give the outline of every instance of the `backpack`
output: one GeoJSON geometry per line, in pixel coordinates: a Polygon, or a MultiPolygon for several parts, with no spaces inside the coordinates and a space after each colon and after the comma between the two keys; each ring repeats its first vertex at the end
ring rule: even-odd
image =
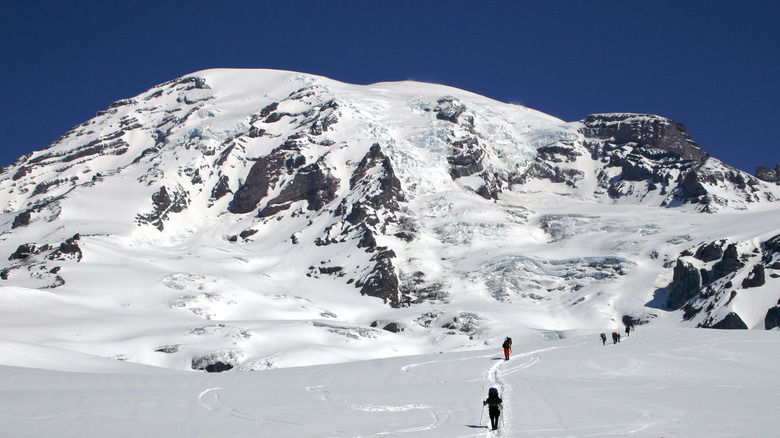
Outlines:
{"type": "Polygon", "coordinates": [[[501,398],[499,397],[498,390],[495,388],[490,388],[489,391],[488,395],[488,399],[486,401],[487,404],[492,407],[498,407],[502,402],[501,398]]]}
{"type": "Polygon", "coordinates": [[[512,342],[511,338],[507,338],[502,345],[502,348],[511,348],[512,342]]]}

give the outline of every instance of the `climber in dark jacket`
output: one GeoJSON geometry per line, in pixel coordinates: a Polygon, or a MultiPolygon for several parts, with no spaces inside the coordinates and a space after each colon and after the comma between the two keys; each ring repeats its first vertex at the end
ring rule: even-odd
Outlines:
{"type": "Polygon", "coordinates": [[[489,408],[489,413],[491,424],[493,430],[497,430],[499,417],[501,414],[502,400],[499,396],[497,388],[490,388],[488,398],[483,401],[483,407],[488,404],[489,408]]]}

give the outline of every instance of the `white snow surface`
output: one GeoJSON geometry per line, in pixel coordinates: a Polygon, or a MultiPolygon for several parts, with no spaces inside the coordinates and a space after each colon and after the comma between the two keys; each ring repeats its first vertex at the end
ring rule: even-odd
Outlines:
{"type": "Polygon", "coordinates": [[[26,344],[0,341],[4,366],[0,366],[0,429],[9,437],[207,437],[422,437],[771,437],[776,435],[780,381],[775,368],[780,356],[778,332],[639,328],[619,343],[602,346],[595,333],[552,331],[533,341],[515,343],[509,362],[497,348],[465,352],[419,355],[243,373],[208,374],[168,370],[26,344]],[[498,431],[488,430],[489,418],[481,403],[490,387],[497,387],[504,402],[498,431]]]}
{"type": "MultiPolygon", "coordinates": [[[[776,281],[737,295],[729,304],[753,331],[692,330],[701,320],[682,321],[682,311],[663,311],[664,289],[672,279],[672,262],[684,251],[721,238],[738,244],[745,255],[779,232],[777,202],[711,214],[632,203],[608,203],[594,198],[587,181],[577,190],[538,182],[505,190],[494,203],[473,193],[468,178],[452,180],[444,154],[453,124],[428,122],[438,99],[447,94],[463,101],[494,155],[486,159],[501,169],[525,167],[541,145],[576,139],[576,126],[535,111],[444,86],[407,82],[354,86],[311,75],[274,71],[211,70],[197,73],[211,88],[186,92],[191,102],[161,86],[88,122],[34,157],[68,155],[78,146],[111,134],[120,123],[155,123],[161,112],[190,117],[170,133],[158,153],[131,164],[156,142],[151,130],[135,129],[122,137],[131,152],[48,166],[43,158],[35,173],[13,180],[14,168],[0,178],[0,243],[5,258],[24,243],[57,245],[79,232],[82,261],[60,261],[56,273],[25,264],[29,275],[12,274],[0,286],[0,431],[8,437],[168,437],[172,436],[425,437],[700,437],[775,436],[778,426],[780,338],[777,331],[762,331],[766,310],[780,300],[776,281]],[[229,196],[210,204],[207,197],[216,179],[209,166],[225,148],[234,132],[247,130],[251,115],[275,101],[280,113],[305,111],[305,99],[289,99],[290,94],[307,86],[337,96],[342,118],[327,135],[336,143],[326,151],[307,150],[313,160],[321,155],[343,181],[372,144],[379,142],[392,161],[419,230],[413,243],[392,243],[401,272],[425,271],[427,283],[447,291],[447,298],[393,309],[335,276],[317,275],[317,266],[365,266],[369,256],[349,245],[316,246],[311,243],[332,225],[327,214],[314,215],[295,205],[282,220],[259,221],[251,214],[241,217],[226,212],[229,196]],[[164,230],[136,223],[136,214],[151,211],[150,197],[161,185],[185,187],[193,197],[185,211],[168,215],[164,230]],[[487,413],[480,419],[481,401],[494,385],[506,400],[502,426],[497,432],[486,431],[487,413]],[[634,315],[649,320],[620,344],[601,346],[596,334],[622,330],[621,316],[634,315]],[[66,197],[33,214],[31,226],[10,230],[15,215],[45,198],[66,197]],[[234,370],[219,374],[192,371],[194,359],[230,362],[234,370]],[[498,348],[505,335],[514,338],[513,359],[504,363],[498,348]],[[225,238],[251,228],[258,231],[247,242],[232,243],[225,238]],[[192,184],[192,169],[202,169],[203,189],[192,184]],[[57,179],[45,194],[34,194],[39,183],[57,179]],[[394,334],[381,328],[394,321],[404,329],[394,334]],[[67,280],[63,286],[48,288],[56,274],[67,280]]],[[[230,156],[224,166],[235,191],[253,163],[292,132],[293,121],[274,124],[267,136],[235,145],[247,159],[230,156]]]]}

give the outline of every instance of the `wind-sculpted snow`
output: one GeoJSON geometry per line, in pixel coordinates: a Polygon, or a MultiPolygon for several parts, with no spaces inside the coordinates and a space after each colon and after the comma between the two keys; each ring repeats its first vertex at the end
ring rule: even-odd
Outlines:
{"type": "Polygon", "coordinates": [[[270,70],[208,70],[178,78],[114,103],[43,150],[28,154],[0,172],[0,240],[5,253],[0,264],[0,319],[6,339],[181,370],[262,370],[412,354],[480,349],[508,330],[552,333],[564,329],[611,330],[627,321],[662,326],[775,328],[780,325],[777,262],[772,238],[780,233],[776,222],[780,187],[726,166],[694,143],[681,124],[656,115],[596,114],[580,122],[566,122],[521,106],[502,103],[452,87],[412,82],[351,85],[312,75],[270,70]],[[736,245],[737,258],[696,259],[697,247],[722,242],[736,245]]]}

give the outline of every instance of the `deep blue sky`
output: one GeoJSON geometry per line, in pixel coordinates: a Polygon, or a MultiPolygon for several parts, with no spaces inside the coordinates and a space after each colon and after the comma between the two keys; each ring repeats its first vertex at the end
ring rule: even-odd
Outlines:
{"type": "Polygon", "coordinates": [[[571,122],[596,112],[637,112],[658,114],[684,123],[692,137],[710,154],[735,167],[753,173],[758,165],[773,167],[780,162],[780,142],[776,131],[780,118],[780,1],[669,0],[637,1],[576,0],[564,1],[362,1],[199,1],[43,1],[5,1],[0,8],[0,167],[10,164],[20,155],[46,147],[63,133],[90,118],[116,100],[135,96],[155,85],[192,72],[210,68],[270,68],[306,72],[358,84],[409,79],[446,84],[508,102],[518,103],[571,122]]]}

